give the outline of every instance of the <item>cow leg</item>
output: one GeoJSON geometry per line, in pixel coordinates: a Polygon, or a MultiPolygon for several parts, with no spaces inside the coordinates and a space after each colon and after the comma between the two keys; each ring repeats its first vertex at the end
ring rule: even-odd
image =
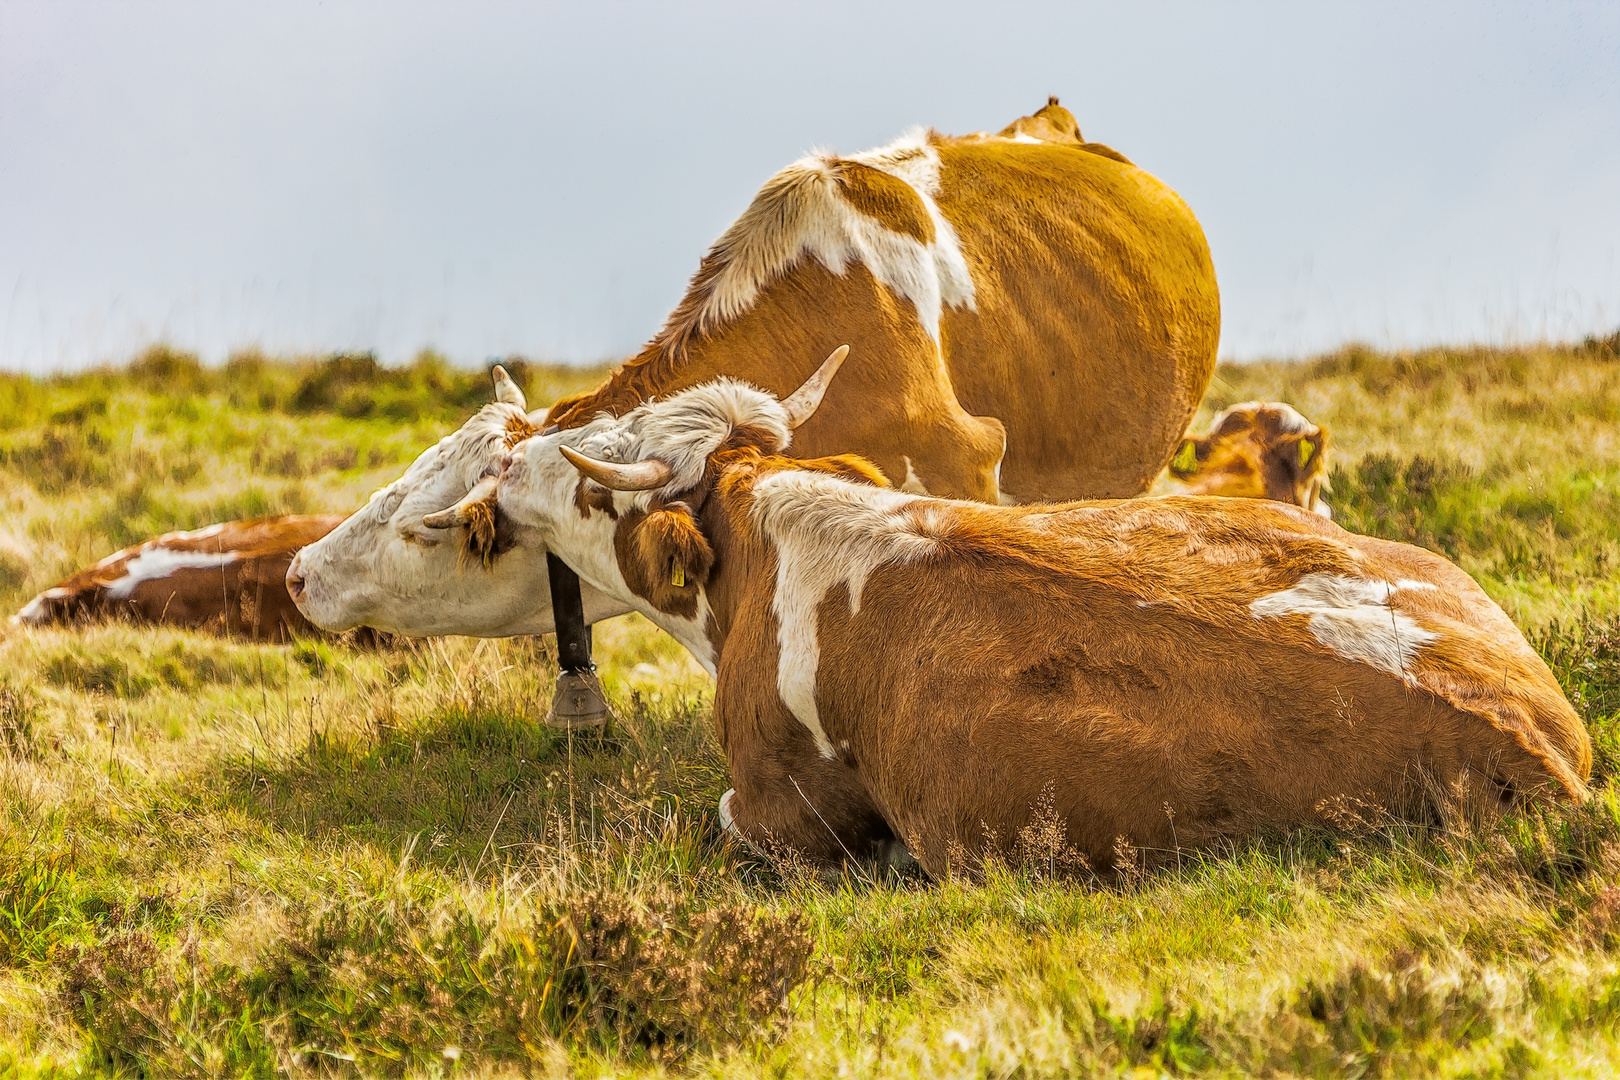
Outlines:
{"type": "Polygon", "coordinates": [[[814,753],[791,760],[758,761],[759,769],[737,760],[731,765],[736,786],[721,798],[720,820],[726,831],[770,855],[789,851],[816,863],[836,865],[845,861],[894,863],[896,846],[903,849],[870,798],[855,772],[839,760],[829,761],[814,753]]]}
{"type": "Polygon", "coordinates": [[[929,493],[944,497],[966,499],[995,504],[1002,502],[999,481],[1000,467],[1006,446],[1006,429],[1000,421],[992,417],[979,417],[961,413],[952,423],[926,433],[928,449],[921,455],[917,468],[920,480],[929,493]]]}
{"type": "Polygon", "coordinates": [[[585,622],[580,582],[576,573],[554,554],[547,552],[547,569],[557,637],[559,672],[553,701],[545,720],[548,726],[569,729],[602,727],[607,721],[610,713],[592,662],[592,645],[590,628],[585,622]]]}

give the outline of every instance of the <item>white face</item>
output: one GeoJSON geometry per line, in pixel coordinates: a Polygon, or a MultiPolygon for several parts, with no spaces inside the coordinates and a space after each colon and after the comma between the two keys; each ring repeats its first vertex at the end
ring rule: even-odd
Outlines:
{"type": "MultiPolygon", "coordinates": [[[[304,616],[325,630],[340,631],[363,625],[410,636],[453,634],[486,637],[544,633],[554,630],[544,546],[533,529],[513,529],[514,546],[499,557],[493,570],[463,558],[461,528],[433,529],[423,525],[422,518],[458,503],[483,477],[496,474],[507,451],[508,425],[527,420],[521,406],[500,402],[485,407],[459,430],[422,454],[400,479],[375,493],[367,504],[326,537],[302,549],[289,568],[288,587],[304,616]]],[[[587,621],[596,621],[631,610],[586,587],[583,596],[587,621]]]]}
{"type": "MultiPolygon", "coordinates": [[[[509,456],[496,489],[500,512],[515,526],[529,531],[580,575],[583,582],[642,613],[682,643],[713,674],[715,654],[708,638],[707,597],[700,586],[697,618],[685,618],[660,611],[630,589],[620,568],[614,542],[618,521],[601,509],[582,510],[576,500],[583,476],[560,452],[564,445],[596,460],[628,464],[649,460],[660,461],[672,471],[662,488],[650,491],[611,491],[615,514],[620,518],[633,509],[646,510],[665,494],[690,491],[702,481],[709,457],[736,427],[748,424],[777,433],[779,446],[787,446],[790,431],[783,406],[767,394],[737,382],[722,379],[642,406],[621,418],[601,418],[581,428],[531,438],[518,445],[509,456]]],[[[495,573],[503,572],[498,558],[495,573]]],[[[607,489],[593,488],[599,496],[607,489]]]]}
{"type": "MultiPolygon", "coordinates": [[[[582,578],[596,585],[628,591],[618,570],[613,544],[616,521],[603,510],[581,511],[575,501],[582,476],[559,452],[564,445],[585,453],[604,454],[604,430],[618,431],[624,422],[599,420],[583,428],[532,437],[518,445],[506,459],[496,491],[501,514],[512,527],[531,536],[565,560],[582,578]]],[[[610,492],[617,515],[633,508],[638,497],[645,503],[645,493],[610,492]]]]}

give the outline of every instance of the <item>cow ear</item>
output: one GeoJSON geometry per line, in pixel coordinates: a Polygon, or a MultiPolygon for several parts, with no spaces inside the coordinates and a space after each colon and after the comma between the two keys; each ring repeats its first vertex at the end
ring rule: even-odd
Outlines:
{"type": "Polygon", "coordinates": [[[1293,470],[1296,477],[1305,478],[1320,470],[1323,464],[1327,441],[1327,430],[1320,427],[1317,431],[1297,436],[1291,452],[1285,452],[1289,465],[1293,470]]]}
{"type": "Polygon", "coordinates": [[[707,583],[714,561],[713,549],[703,534],[689,507],[683,503],[673,502],[654,509],[639,517],[628,515],[622,520],[616,538],[617,553],[622,571],[632,589],[660,610],[692,617],[696,615],[698,590],[707,583]]]}
{"type": "Polygon", "coordinates": [[[1169,463],[1170,472],[1178,478],[1185,479],[1194,475],[1198,472],[1200,464],[1202,440],[1192,437],[1185,437],[1169,463]]]}
{"type": "Polygon", "coordinates": [[[526,409],[526,399],[521,389],[505,369],[497,363],[492,370],[496,401],[514,405],[521,409],[526,409]]]}

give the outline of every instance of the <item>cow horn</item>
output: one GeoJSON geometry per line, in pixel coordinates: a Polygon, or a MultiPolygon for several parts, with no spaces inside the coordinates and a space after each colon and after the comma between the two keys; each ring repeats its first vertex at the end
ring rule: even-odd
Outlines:
{"type": "Polygon", "coordinates": [[[491,476],[482,480],[472,488],[464,498],[454,505],[446,509],[423,517],[422,524],[430,528],[452,528],[466,523],[469,518],[468,510],[473,505],[485,501],[495,490],[498,477],[491,476]]]}
{"type": "Polygon", "coordinates": [[[526,411],[526,398],[522,391],[503,366],[496,364],[493,369],[492,374],[495,386],[495,397],[497,402],[514,405],[526,411]]]}
{"type": "Polygon", "coordinates": [[[637,491],[658,488],[669,482],[674,470],[666,463],[654,457],[630,464],[610,463],[591,458],[565,446],[560,448],[564,457],[584,475],[606,488],[623,491],[637,491]]]}
{"type": "Polygon", "coordinates": [[[787,414],[787,423],[790,430],[796,429],[809,420],[819,406],[830,382],[849,353],[849,345],[844,345],[833,351],[818,369],[795,391],[780,402],[787,414]]]}

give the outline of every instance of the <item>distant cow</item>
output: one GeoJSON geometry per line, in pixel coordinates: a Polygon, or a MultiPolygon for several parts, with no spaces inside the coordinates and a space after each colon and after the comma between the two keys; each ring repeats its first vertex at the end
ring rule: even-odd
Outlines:
{"type": "Polygon", "coordinates": [[[1333,513],[1320,494],[1327,488],[1326,460],[1328,445],[1328,429],[1311,423],[1293,408],[1283,403],[1251,401],[1232,406],[1214,417],[1205,436],[1187,436],[1178,447],[1157,490],[1169,493],[1270,499],[1297,505],[1330,518],[1333,513]]]}
{"type": "Polygon", "coordinates": [[[299,633],[315,633],[288,595],[284,579],[293,556],[304,546],[326,535],[345,519],[340,515],[270,517],[217,524],[193,531],[169,533],[119,551],[39,594],[14,617],[17,623],[37,626],[123,616],[143,622],[221,630],[258,639],[284,641],[299,633]]]}
{"type": "MultiPolygon", "coordinates": [[[[847,156],[813,154],[776,173],[712,247],[662,330],[595,391],[560,401],[528,423],[574,428],[723,374],[781,393],[801,383],[833,347],[848,340],[857,354],[819,414],[796,438],[793,454],[861,453],[911,490],[983,500],[1132,496],[1144,491],[1172,455],[1212,375],[1219,334],[1219,298],[1207,243],[1194,215],[1171,189],[1106,146],[1083,141],[1074,117],[1054,101],[999,133],[953,137],[919,129],[884,147],[847,156]]],[[[438,507],[456,502],[500,459],[489,438],[472,437],[432,448],[366,510],[301,555],[294,575],[302,610],[314,623],[337,631],[366,622],[407,634],[543,632],[554,628],[543,554],[535,564],[540,587],[500,601],[528,599],[527,609],[486,604],[488,582],[457,572],[457,556],[421,530],[418,498],[449,494],[453,478],[466,484],[438,507]]],[[[600,595],[584,597],[587,618],[605,607],[600,595]]],[[[525,407],[514,386],[500,402],[525,407]]]]}
{"type": "Polygon", "coordinates": [[[736,786],[721,803],[722,818],[748,840],[781,842],[820,860],[869,851],[897,836],[932,875],[979,850],[1010,847],[1040,805],[1058,816],[1070,845],[1103,871],[1121,842],[1162,852],[1320,819],[1323,802],[1343,797],[1421,813],[1441,791],[1465,792],[1489,809],[1547,796],[1583,799],[1591,765],[1591,741],[1549,670],[1501,610],[1461,569],[1418,547],[1353,535],[1318,516],[1280,502],[1184,497],[998,508],[895,491],[860,457],[796,460],[778,455],[819,402],[827,367],[785,402],[725,378],[577,429],[529,438],[462,503],[423,519],[429,530],[457,528],[479,554],[507,527],[531,528],[596,589],[640,611],[682,642],[716,678],[715,722],[736,786]]]}

